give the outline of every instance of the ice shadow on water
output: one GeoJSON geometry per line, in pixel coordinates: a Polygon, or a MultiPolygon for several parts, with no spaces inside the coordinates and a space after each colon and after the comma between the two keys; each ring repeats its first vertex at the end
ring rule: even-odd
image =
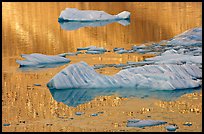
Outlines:
{"type": "Polygon", "coordinates": [[[67,30],[74,30],[78,29],[82,27],[95,27],[102,26],[115,22],[117,22],[124,26],[126,26],[130,24],[130,20],[128,19],[124,20],[115,20],[99,21],[89,21],[85,22],[71,21],[65,22],[67,21],[63,22],[59,22],[62,29],[67,30]]]}
{"type": "Polygon", "coordinates": [[[154,98],[165,101],[170,101],[178,99],[181,96],[185,94],[195,92],[200,90],[201,88],[200,86],[199,88],[191,89],[170,90],[165,90],[167,91],[161,90],[153,90],[145,89],[125,88],[116,88],[96,89],[50,89],[50,91],[53,97],[57,102],[61,102],[69,106],[75,107],[79,105],[90,101],[94,99],[95,97],[99,96],[103,96],[116,95],[120,97],[131,98],[133,97],[145,99],[148,98],[154,98]]]}

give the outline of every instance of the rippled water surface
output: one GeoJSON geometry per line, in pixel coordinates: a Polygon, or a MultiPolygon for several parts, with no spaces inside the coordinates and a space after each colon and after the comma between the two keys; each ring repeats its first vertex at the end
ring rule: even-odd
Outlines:
{"type": "MultiPolygon", "coordinates": [[[[120,2],[92,3],[85,2],[81,3],[77,2],[71,3],[54,3],[20,3],[22,2],[14,3],[4,2],[2,11],[2,63],[2,112],[3,110],[2,119],[3,123],[14,123],[21,121],[37,121],[47,119],[47,120],[57,118],[61,115],[71,115],[77,110],[64,104],[57,102],[47,87],[46,84],[52,77],[62,69],[67,66],[67,64],[59,67],[26,72],[19,69],[16,59],[22,59],[19,55],[24,54],[39,53],[53,55],[68,52],[76,52],[77,47],[85,47],[93,45],[111,50],[115,47],[122,47],[129,49],[134,45],[150,42],[157,42],[171,38],[177,34],[194,27],[201,25],[202,5],[201,3],[148,3],[131,3],[127,2],[121,3],[120,2]],[[58,18],[61,11],[68,7],[92,10],[102,10],[112,14],[117,14],[125,10],[131,12],[130,25],[124,26],[116,22],[99,27],[82,27],[76,30],[69,31],[62,29],[58,22],[58,18]],[[33,84],[39,84],[42,86],[36,86],[33,84]]],[[[68,56],[71,60],[71,64],[78,62],[82,60],[91,65],[98,64],[114,64],[125,63],[128,61],[141,61],[148,57],[152,57],[154,55],[140,54],[116,54],[111,52],[100,55],[88,55],[84,54],[77,56],[68,56]]],[[[39,131],[49,131],[53,130],[37,124],[31,127],[25,126],[6,128],[2,128],[6,131],[35,131],[40,127],[39,131]]],[[[96,70],[100,73],[111,75],[116,73],[120,70],[116,68],[107,68],[96,70]]],[[[92,107],[92,104],[87,103],[78,107],[79,110],[92,107]]],[[[84,91],[83,93],[91,94],[91,100],[98,95],[84,91]]],[[[110,98],[107,103],[111,106],[115,100],[110,98]]],[[[101,101],[96,101],[95,106],[100,106],[101,101]]],[[[112,90],[105,94],[98,94],[101,95],[111,95],[112,90]]],[[[141,93],[141,97],[145,96],[145,93],[141,93]]],[[[75,94],[70,91],[67,94],[75,94]]],[[[86,102],[86,100],[81,100],[81,102],[86,102]]],[[[64,93],[65,99],[66,99],[66,93],[64,93]]],[[[90,98],[84,98],[90,101],[90,98]]],[[[169,95],[167,92],[163,94],[169,95]]]]}

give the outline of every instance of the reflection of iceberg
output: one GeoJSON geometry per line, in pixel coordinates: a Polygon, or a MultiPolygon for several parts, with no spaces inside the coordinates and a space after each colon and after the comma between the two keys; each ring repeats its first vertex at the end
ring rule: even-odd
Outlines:
{"type": "Polygon", "coordinates": [[[74,30],[78,29],[82,27],[89,27],[87,26],[94,27],[102,26],[115,22],[117,22],[125,26],[129,25],[130,23],[130,21],[128,20],[109,20],[105,21],[100,21],[84,22],[60,22],[61,28],[65,30],[74,30]]]}
{"type": "MultiPolygon", "coordinates": [[[[134,88],[107,88],[103,89],[61,89],[63,90],[50,89],[50,91],[53,97],[57,102],[61,102],[69,106],[71,106],[75,107],[80,104],[83,104],[92,100],[96,97],[99,96],[103,96],[116,95],[122,97],[128,98],[131,97],[148,98],[154,98],[166,101],[170,101],[174,100],[187,93],[191,93],[200,90],[190,89],[178,90],[158,91],[159,90],[155,91],[149,89],[139,88],[138,89],[134,88]]],[[[199,89],[201,88],[196,88],[199,89]]]]}
{"type": "Polygon", "coordinates": [[[39,68],[50,68],[54,67],[67,63],[71,62],[70,61],[69,59],[59,56],[55,55],[54,56],[50,56],[42,54],[35,53],[33,54],[22,54],[21,56],[26,59],[24,60],[16,60],[17,63],[21,65],[20,66],[21,68],[25,68],[25,70],[29,68],[34,68],[32,69],[39,68]]]}
{"type": "Polygon", "coordinates": [[[91,21],[99,21],[116,20],[120,20],[129,19],[130,17],[130,12],[126,11],[124,11],[116,15],[111,15],[103,11],[91,10],[79,10],[75,8],[66,8],[66,9],[62,11],[58,19],[59,22],[66,21],[84,21],[82,22],[86,21],[84,22],[91,21]]]}
{"type": "Polygon", "coordinates": [[[156,90],[171,90],[178,89],[193,88],[201,86],[201,81],[196,79],[202,78],[202,70],[195,65],[184,64],[184,65],[163,64],[159,65],[147,65],[140,67],[136,67],[122,70],[116,74],[112,76],[103,75],[96,72],[93,67],[90,66],[84,62],[80,62],[75,64],[70,65],[62,70],[51,79],[47,85],[50,88],[58,89],[75,88],[121,88],[126,87],[141,88],[145,87],[146,88],[150,88],[156,90]]]}

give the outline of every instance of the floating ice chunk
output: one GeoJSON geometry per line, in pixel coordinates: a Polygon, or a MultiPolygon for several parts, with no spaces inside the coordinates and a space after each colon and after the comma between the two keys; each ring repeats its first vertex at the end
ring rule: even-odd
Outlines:
{"type": "Polygon", "coordinates": [[[139,46],[133,46],[132,49],[135,50],[139,49],[143,49],[147,47],[147,46],[143,44],[139,46]]]}
{"type": "Polygon", "coordinates": [[[77,48],[77,51],[83,50],[87,50],[95,48],[98,48],[95,46],[89,46],[87,47],[81,48],[77,48]]]}
{"type": "Polygon", "coordinates": [[[182,125],[187,126],[192,126],[192,123],[190,122],[186,122],[182,125]]]}
{"type": "Polygon", "coordinates": [[[24,58],[26,59],[24,60],[16,60],[17,63],[20,64],[20,67],[33,67],[33,66],[37,67],[41,67],[43,68],[48,67],[53,64],[56,65],[56,64],[69,63],[70,61],[71,60],[57,55],[55,56],[49,56],[42,54],[35,53],[33,54],[24,54],[20,55],[24,58]]]}
{"type": "Polygon", "coordinates": [[[151,51],[152,50],[144,49],[136,49],[135,52],[142,53],[146,53],[151,51]]]}
{"type": "Polygon", "coordinates": [[[193,88],[200,87],[201,81],[194,79],[197,78],[202,78],[202,70],[195,65],[190,65],[186,64],[182,65],[173,65],[169,64],[163,65],[147,65],[140,67],[136,67],[123,70],[112,76],[108,76],[100,74],[95,71],[93,67],[88,66],[88,64],[84,62],[80,62],[75,64],[70,65],[57,74],[48,82],[47,86],[51,89],[56,89],[79,88],[118,88],[127,87],[150,88],[156,90],[171,90],[178,89],[193,88]]]}
{"type": "Polygon", "coordinates": [[[115,52],[119,54],[128,53],[128,50],[119,50],[115,52]]]}
{"type": "Polygon", "coordinates": [[[69,52],[67,53],[58,54],[58,56],[64,57],[69,56],[75,56],[81,53],[82,52],[78,52],[74,53],[69,52]]]}
{"type": "Polygon", "coordinates": [[[132,120],[128,120],[127,125],[127,127],[140,127],[138,128],[148,127],[160,125],[162,125],[168,123],[166,121],[158,120],[146,120],[134,119],[136,120],[130,119],[132,120]]]}
{"type": "Polygon", "coordinates": [[[66,9],[62,11],[58,19],[59,22],[68,21],[98,21],[116,20],[120,20],[129,19],[130,17],[130,12],[126,11],[124,11],[120,13],[117,15],[111,15],[103,11],[91,10],[79,10],[75,8],[66,8],[66,9]]]}
{"type": "Polygon", "coordinates": [[[124,50],[124,48],[114,48],[113,51],[116,52],[114,51],[124,50]]]}
{"type": "Polygon", "coordinates": [[[176,131],[177,128],[178,130],[178,126],[174,124],[175,125],[171,125],[164,127],[169,131],[176,131]]]}
{"type": "Polygon", "coordinates": [[[42,85],[37,83],[35,84],[33,85],[35,86],[40,86],[42,85]]]}
{"type": "Polygon", "coordinates": [[[89,50],[84,53],[89,54],[103,54],[105,52],[103,51],[89,51],[89,50]]]}
{"type": "Polygon", "coordinates": [[[92,114],[90,115],[92,116],[98,116],[98,114],[96,113],[92,114]]]}
{"type": "Polygon", "coordinates": [[[94,65],[93,67],[94,69],[98,69],[106,67],[106,65],[104,64],[100,64],[98,65],[94,65]]]}
{"type": "Polygon", "coordinates": [[[76,113],[74,114],[79,116],[85,113],[83,112],[74,112],[76,113]]]}
{"type": "Polygon", "coordinates": [[[102,47],[97,47],[99,48],[91,48],[87,50],[90,51],[97,51],[106,52],[107,50],[106,49],[102,47]]]}
{"type": "Polygon", "coordinates": [[[105,21],[93,21],[89,22],[91,21],[83,22],[76,21],[72,22],[74,21],[69,22],[71,21],[67,22],[60,22],[60,25],[62,29],[67,30],[74,30],[78,29],[82,27],[95,27],[102,26],[115,22],[117,22],[124,26],[126,26],[130,24],[130,20],[109,20],[105,21]]]}

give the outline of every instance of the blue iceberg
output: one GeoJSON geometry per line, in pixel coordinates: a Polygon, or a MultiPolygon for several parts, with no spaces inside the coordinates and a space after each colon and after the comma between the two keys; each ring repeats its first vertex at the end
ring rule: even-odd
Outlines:
{"type": "Polygon", "coordinates": [[[197,28],[193,28],[182,33],[176,36],[167,42],[167,46],[175,46],[179,45],[180,47],[180,45],[185,46],[200,46],[201,48],[202,44],[202,27],[195,27],[197,28]]]}
{"type": "Polygon", "coordinates": [[[69,21],[70,23],[70,21],[77,22],[75,21],[84,22],[100,21],[121,20],[125,20],[130,19],[130,12],[126,11],[124,11],[116,15],[111,15],[103,11],[91,10],[79,10],[75,8],[66,8],[66,9],[62,11],[58,19],[59,22],[69,21]]]}
{"type": "Polygon", "coordinates": [[[82,61],[78,63],[70,65],[62,70],[51,79],[46,85],[51,89],[62,89],[85,88],[122,88],[126,87],[139,88],[150,88],[156,90],[173,90],[178,89],[195,88],[201,86],[201,82],[202,74],[202,70],[198,66],[194,65],[187,64],[179,65],[169,64],[147,65],[139,67],[135,67],[122,70],[116,74],[112,76],[103,75],[96,72],[93,67],[90,66],[86,63],[82,61]]]}
{"type": "Polygon", "coordinates": [[[27,68],[24,70],[31,68],[50,68],[65,64],[70,62],[70,59],[65,58],[57,55],[53,56],[50,56],[42,54],[35,53],[33,54],[23,54],[20,56],[26,59],[24,60],[16,60],[17,63],[20,64],[20,68],[27,68]]]}

